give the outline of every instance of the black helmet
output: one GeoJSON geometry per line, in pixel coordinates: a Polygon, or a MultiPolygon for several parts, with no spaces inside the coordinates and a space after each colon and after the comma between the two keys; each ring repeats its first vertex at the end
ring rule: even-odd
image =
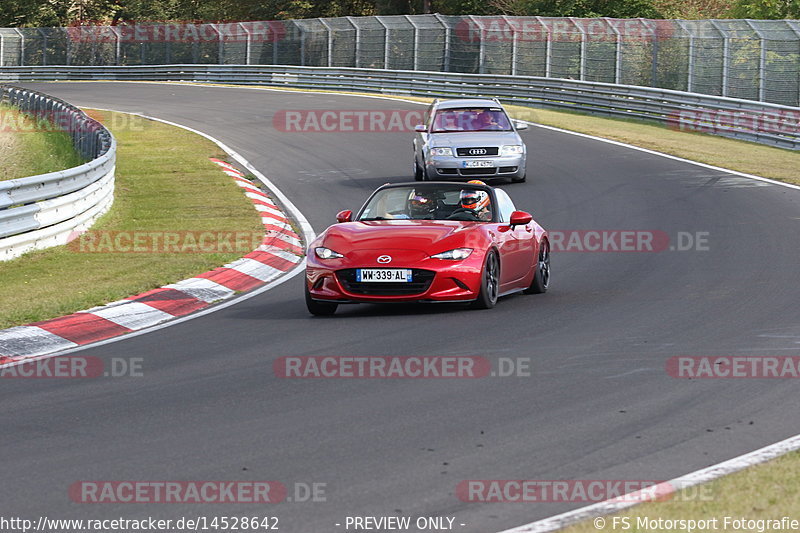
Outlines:
{"type": "Polygon", "coordinates": [[[431,218],[436,209],[437,205],[436,197],[432,191],[412,191],[408,200],[408,206],[409,216],[412,218],[431,218]]]}

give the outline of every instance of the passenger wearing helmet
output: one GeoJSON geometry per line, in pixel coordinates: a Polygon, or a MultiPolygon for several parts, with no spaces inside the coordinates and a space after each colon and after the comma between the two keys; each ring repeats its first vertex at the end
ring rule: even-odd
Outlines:
{"type": "MultiPolygon", "coordinates": [[[[463,220],[465,215],[474,220],[485,221],[490,221],[492,217],[490,206],[490,196],[486,191],[471,189],[463,189],[460,194],[460,206],[447,218],[463,220]]],[[[467,183],[485,185],[485,183],[479,180],[472,180],[467,183]]]]}
{"type": "Polygon", "coordinates": [[[437,200],[433,191],[417,190],[410,193],[408,201],[408,214],[411,219],[426,220],[431,220],[435,218],[435,212],[437,208],[437,200]]]}

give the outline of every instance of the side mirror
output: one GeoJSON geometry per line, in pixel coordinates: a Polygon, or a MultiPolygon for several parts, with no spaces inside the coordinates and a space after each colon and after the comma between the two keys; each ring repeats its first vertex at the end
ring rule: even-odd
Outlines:
{"type": "Polygon", "coordinates": [[[344,211],[340,211],[336,216],[337,223],[341,223],[348,222],[352,221],[352,211],[350,210],[342,210],[344,211]]]}
{"type": "Polygon", "coordinates": [[[414,131],[416,132],[420,132],[420,133],[428,131],[427,130],[427,126],[423,124],[417,124],[416,126],[415,124],[414,131]]]}
{"type": "Polygon", "coordinates": [[[509,225],[512,227],[519,225],[525,225],[529,224],[532,220],[532,215],[524,211],[515,211],[511,213],[509,225]]]}
{"type": "Polygon", "coordinates": [[[517,121],[515,121],[515,128],[518,130],[527,130],[528,128],[528,124],[523,122],[517,121]]]}

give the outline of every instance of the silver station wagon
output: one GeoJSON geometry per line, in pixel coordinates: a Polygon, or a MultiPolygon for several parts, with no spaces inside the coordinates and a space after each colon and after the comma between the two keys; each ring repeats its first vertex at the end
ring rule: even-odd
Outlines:
{"type": "Polygon", "coordinates": [[[526,178],[526,146],[517,131],[527,129],[527,124],[511,120],[503,107],[497,99],[455,99],[437,100],[426,111],[426,123],[417,125],[413,142],[415,154],[414,166],[415,180],[420,181],[429,180],[507,178],[514,182],[523,182],[526,178]]]}

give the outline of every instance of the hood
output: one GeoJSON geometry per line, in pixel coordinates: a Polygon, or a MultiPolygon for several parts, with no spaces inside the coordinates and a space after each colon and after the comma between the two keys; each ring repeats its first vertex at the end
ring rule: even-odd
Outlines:
{"type": "Polygon", "coordinates": [[[435,133],[430,135],[430,142],[432,147],[451,147],[455,148],[464,147],[479,147],[490,146],[513,145],[523,144],[518,134],[514,131],[506,132],[492,131],[494,132],[470,132],[448,133],[435,133]]]}
{"type": "Polygon", "coordinates": [[[460,246],[475,227],[480,224],[476,222],[448,221],[391,220],[385,221],[352,222],[333,225],[320,237],[322,245],[342,253],[348,250],[371,250],[378,251],[390,249],[397,250],[418,250],[427,253],[437,253],[460,246]]]}

